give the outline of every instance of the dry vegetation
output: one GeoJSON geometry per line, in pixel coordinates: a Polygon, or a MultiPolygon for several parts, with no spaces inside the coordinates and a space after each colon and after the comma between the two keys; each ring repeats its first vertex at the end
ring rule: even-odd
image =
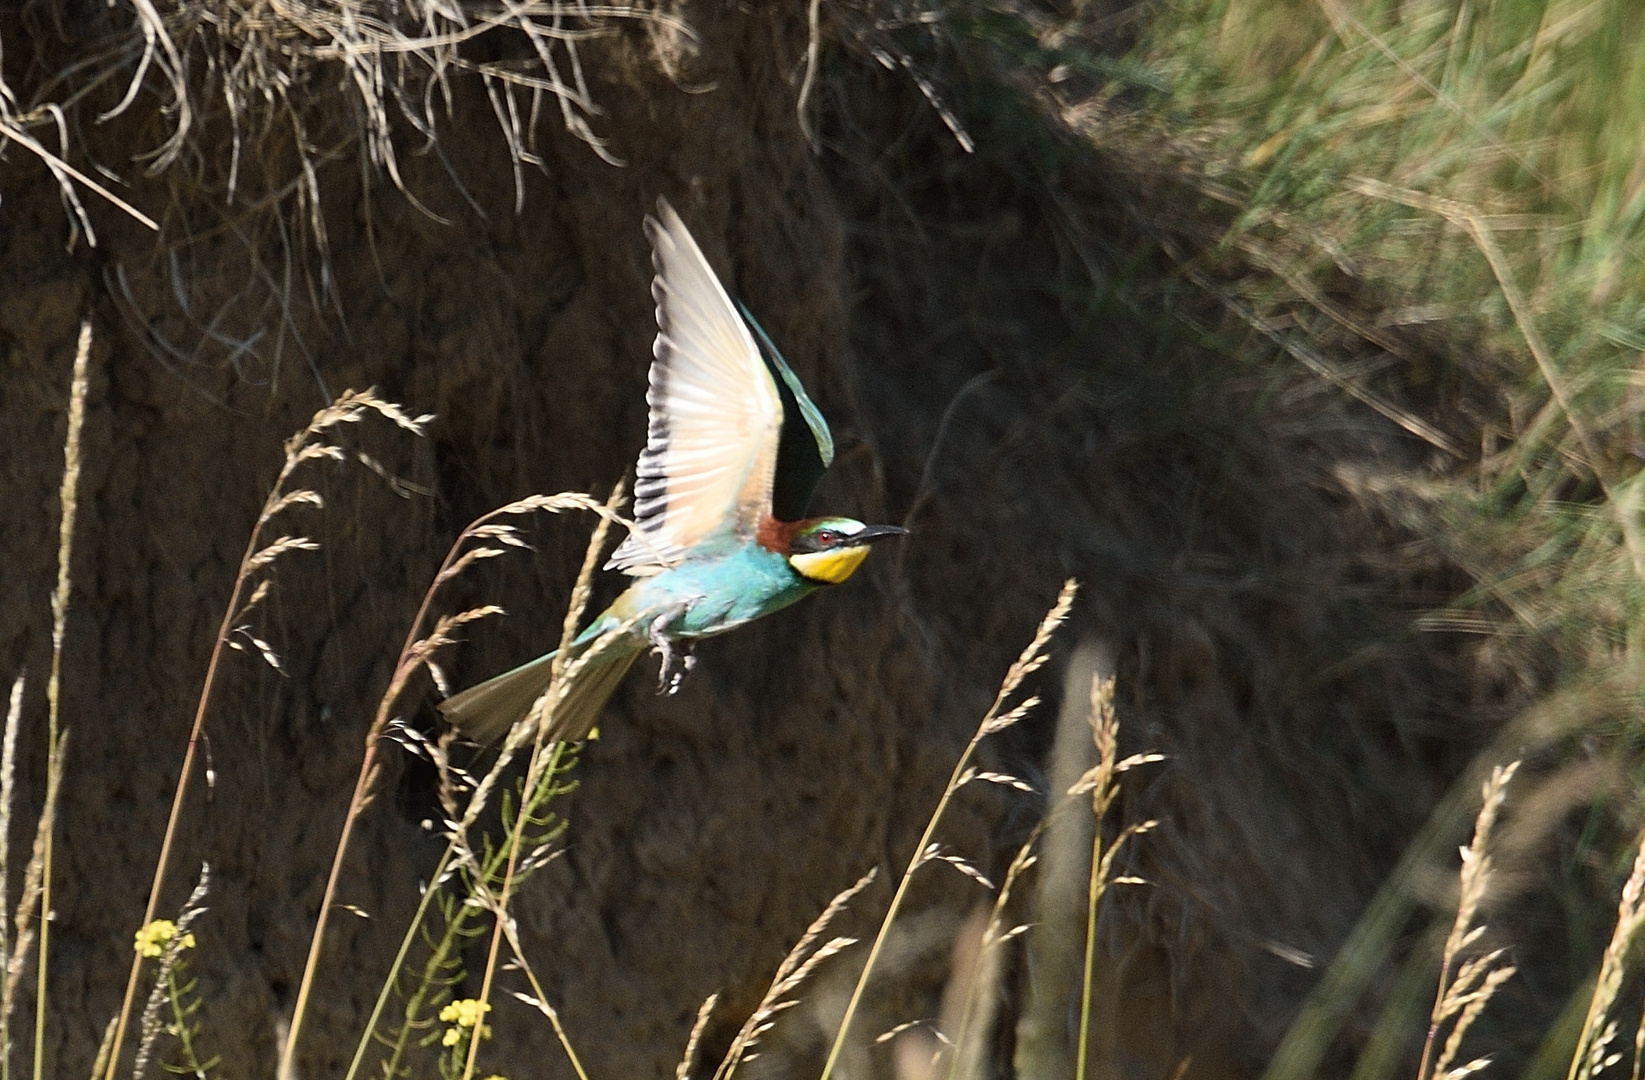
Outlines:
{"type": "MultiPolygon", "coordinates": [[[[1469,737],[1398,748],[1434,764],[1444,793],[1382,792],[1426,815],[1348,934],[1321,963],[1259,1068],[1272,1080],[1322,1074],[1449,1080],[1487,1070],[1535,1077],[1640,1074],[1645,1038],[1635,940],[1645,917],[1645,853],[1638,796],[1642,678],[1645,289],[1645,15],[1627,0],[1195,1],[1060,6],[954,3],[811,5],[796,93],[802,128],[823,152],[849,158],[877,133],[852,124],[869,68],[890,73],[957,161],[974,158],[1047,211],[1064,268],[1059,316],[1089,324],[1114,307],[1168,322],[1196,351],[1203,394],[1256,401],[1300,427],[1299,443],[1397,451],[1317,454],[1296,470],[1381,522],[1389,540],[1366,592],[1393,592],[1410,621],[1343,661],[1371,664],[1382,647],[1442,653],[1464,686],[1450,715],[1469,737]],[[1454,885],[1452,854],[1475,819],[1454,885]]],[[[32,57],[8,36],[0,92],[7,175],[43,166],[59,187],[75,243],[98,244],[115,225],[199,240],[230,230],[255,253],[276,323],[296,305],[338,306],[321,175],[347,158],[443,224],[401,172],[408,155],[440,157],[461,79],[475,81],[491,107],[521,205],[527,169],[552,167],[547,124],[619,167],[594,119],[602,113],[586,50],[599,38],[645,39],[651,61],[676,82],[697,48],[688,10],[576,4],[137,3],[24,9],[32,57]],[[150,149],[135,161],[95,163],[102,125],[135,124],[150,149]],[[142,204],[125,187],[141,172],[166,194],[142,204]]],[[[1025,778],[992,763],[989,740],[1023,721],[1074,593],[1071,583],[1013,665],[909,852],[870,944],[834,929],[872,896],[873,869],[823,910],[707,1063],[715,997],[697,1011],[678,1077],[749,1073],[810,993],[828,1031],[821,1080],[885,1067],[875,1039],[919,1049],[894,1059],[904,1079],[1107,1075],[1097,974],[1124,928],[1149,924],[1114,889],[1155,890],[1155,818],[1134,814],[1120,777],[1161,756],[1120,750],[1119,716],[1138,693],[1095,675],[1063,704],[1091,733],[1025,778]],[[887,943],[915,883],[948,869],[992,894],[937,1022],[915,1016],[888,1032],[861,1030],[870,980],[888,980],[887,943]],[[960,792],[987,784],[1037,803],[1042,820],[1004,860],[949,848],[940,830],[960,792]]],[[[408,752],[432,770],[443,849],[342,1075],[483,1076],[493,1002],[512,994],[550,1025],[578,1077],[589,1079],[515,915],[519,890],[562,846],[579,747],[531,741],[531,722],[477,763],[443,734],[405,723],[403,697],[423,670],[444,689],[437,653],[499,608],[484,603],[441,616],[442,590],[475,564],[526,546],[514,518],[579,509],[598,515],[561,631],[574,635],[610,525],[622,526],[620,490],[604,502],[576,492],[512,502],[465,527],[432,577],[375,710],[279,1058],[268,1070],[289,1076],[319,987],[355,824],[374,811],[385,754],[408,752]]],[[[326,509],[305,471],[352,460],[388,474],[340,433],[374,417],[419,437],[429,420],[372,393],[344,393],[292,439],[244,549],[205,674],[128,979],[93,1075],[109,1080],[150,1069],[214,1076],[212,1015],[188,964],[214,881],[207,866],[181,909],[162,910],[218,673],[230,649],[281,670],[280,651],[254,628],[288,560],[318,545],[289,518],[326,509]]],[[[68,390],[42,805],[25,815],[14,780],[23,680],[14,685],[0,759],[0,897],[14,914],[1,929],[0,1075],[46,1070],[53,894],[57,807],[79,717],[59,712],[91,330],[86,324],[68,390]],[[34,960],[32,1037],[11,1025],[34,960]],[[27,861],[12,847],[38,821],[27,861]]],[[[927,508],[933,449],[908,516],[927,508]]],[[[536,708],[555,709],[564,671],[536,708]]],[[[890,151],[868,171],[902,168],[890,151]]]]}

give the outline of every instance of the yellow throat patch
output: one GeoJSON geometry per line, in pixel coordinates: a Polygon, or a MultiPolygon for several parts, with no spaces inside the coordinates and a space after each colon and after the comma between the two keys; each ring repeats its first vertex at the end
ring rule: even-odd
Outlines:
{"type": "Polygon", "coordinates": [[[793,554],[788,557],[791,566],[805,578],[822,583],[839,584],[848,579],[867,557],[869,550],[867,544],[821,551],[793,554]]]}

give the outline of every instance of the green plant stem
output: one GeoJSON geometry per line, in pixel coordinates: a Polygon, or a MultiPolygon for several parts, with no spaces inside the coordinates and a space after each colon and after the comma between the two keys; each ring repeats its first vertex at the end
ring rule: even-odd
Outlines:
{"type": "MultiPolygon", "coordinates": [[[[543,709],[542,716],[527,716],[534,728],[532,751],[512,833],[508,837],[507,864],[495,912],[495,921],[479,998],[481,1008],[467,1048],[462,1078],[471,1080],[484,1025],[485,1008],[488,1004],[518,861],[518,853],[523,831],[537,810],[553,796],[555,779],[567,745],[559,740],[545,747],[544,737],[554,710],[563,698],[555,695],[566,676],[569,649],[590,597],[590,585],[599,554],[624,494],[623,484],[619,482],[608,496],[588,545],[561,628],[561,638],[551,666],[550,688],[533,707],[532,715],[543,709]]],[[[627,632],[622,628],[595,640],[581,662],[586,663],[620,632],[627,632]]],[[[554,1024],[573,1063],[581,1076],[581,1067],[556,1018],[554,1024]]]]}
{"type": "Polygon", "coordinates": [[[450,862],[455,845],[448,844],[432,874],[402,941],[388,975],[385,980],[346,1074],[343,1080],[354,1080],[367,1052],[399,973],[426,915],[429,905],[450,862]]]}
{"type": "MultiPolygon", "coordinates": [[[[393,675],[365,737],[365,749],[354,790],[335,852],[281,1059],[283,1068],[292,1067],[328,924],[353,828],[370,799],[377,772],[376,757],[393,709],[412,674],[425,664],[429,656],[418,636],[438,590],[473,558],[462,554],[467,542],[485,534],[483,530],[497,517],[526,512],[523,508],[533,500],[525,500],[496,509],[476,519],[457,536],[423,597],[400,652],[393,675]]],[[[580,495],[571,505],[581,505],[602,514],[589,555],[585,558],[584,575],[580,582],[586,595],[586,577],[592,571],[593,551],[605,537],[623,490],[618,484],[606,506],[589,505],[580,495]]],[[[571,625],[582,609],[574,604],[575,611],[568,615],[561,652],[572,631],[571,625]]]]}
{"type": "MultiPolygon", "coordinates": [[[[455,907],[455,916],[446,911],[446,928],[439,941],[425,963],[418,987],[404,1005],[404,1019],[399,1028],[389,1059],[383,1066],[384,1076],[398,1076],[401,1062],[429,989],[440,979],[440,974],[459,939],[469,935],[468,924],[479,910],[471,905],[459,903],[455,907]]],[[[496,859],[486,864],[485,873],[488,877],[495,873],[496,859]]]]}
{"type": "MultiPolygon", "coordinates": [[[[507,857],[487,960],[480,991],[481,1012],[470,1034],[462,1078],[468,1080],[472,1077],[484,1028],[484,1007],[489,1001],[515,877],[522,835],[535,813],[552,793],[553,784],[566,744],[558,741],[544,747],[540,741],[548,720],[537,726],[538,742],[533,755],[527,781],[508,840],[507,857]]],[[[573,1053],[572,1059],[582,1073],[573,1053]]],[[[590,550],[599,550],[597,544],[590,550]]]]}
{"type": "MultiPolygon", "coordinates": [[[[190,1025],[190,1018],[199,1009],[198,999],[192,1005],[184,1000],[185,995],[194,991],[198,983],[191,979],[188,987],[179,988],[178,981],[179,964],[172,969],[167,979],[167,992],[175,1026],[175,1034],[179,1042],[183,1057],[184,1067],[199,1080],[209,1080],[208,1071],[217,1064],[217,1059],[207,1062],[202,1062],[194,1045],[194,1033],[190,1025]]],[[[162,1066],[168,1071],[179,1071],[176,1067],[162,1066]]]]}

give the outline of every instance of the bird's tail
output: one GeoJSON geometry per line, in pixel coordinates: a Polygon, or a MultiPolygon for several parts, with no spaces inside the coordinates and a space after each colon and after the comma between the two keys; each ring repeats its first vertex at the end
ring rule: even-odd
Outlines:
{"type": "MultiPolygon", "coordinates": [[[[486,746],[503,738],[549,687],[556,652],[552,652],[445,699],[438,707],[447,720],[467,738],[486,746]]],[[[575,741],[587,738],[598,721],[603,708],[643,648],[621,641],[609,642],[576,673],[549,722],[545,737],[546,741],[575,741]]]]}

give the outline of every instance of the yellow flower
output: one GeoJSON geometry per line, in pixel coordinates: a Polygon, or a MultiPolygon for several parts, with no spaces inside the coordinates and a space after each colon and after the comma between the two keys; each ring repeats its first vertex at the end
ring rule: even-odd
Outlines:
{"type": "Polygon", "coordinates": [[[442,1046],[451,1047],[467,1037],[467,1033],[479,1025],[481,1039],[491,1038],[491,1026],[481,1024],[482,1017],[493,1009],[490,1003],[482,1003],[476,999],[459,999],[450,1002],[441,1009],[438,1019],[450,1025],[442,1038],[442,1046]]]}
{"type": "Polygon", "coordinates": [[[473,1028],[481,1019],[484,1014],[492,1011],[493,1006],[489,1003],[482,1003],[476,999],[458,999],[449,1003],[440,1011],[439,1018],[443,1021],[464,1028],[473,1028]]]}
{"type": "MultiPolygon", "coordinates": [[[[149,958],[158,958],[163,954],[166,945],[177,936],[177,925],[172,921],[163,919],[154,921],[141,928],[135,933],[134,949],[143,956],[149,958]]],[[[195,947],[196,941],[192,931],[184,934],[178,944],[178,949],[187,949],[195,947]]]]}
{"type": "Polygon", "coordinates": [[[483,1014],[492,1011],[493,1007],[490,1003],[482,1003],[476,999],[458,999],[449,1003],[441,1010],[439,1017],[442,1021],[455,1024],[460,1027],[472,1028],[479,1022],[483,1014]]]}
{"type": "MultiPolygon", "coordinates": [[[[448,1028],[442,1037],[442,1045],[446,1047],[456,1046],[459,1042],[463,1041],[468,1037],[466,1033],[470,1029],[463,1026],[455,1025],[448,1028]]],[[[480,1030],[482,1041],[491,1038],[492,1030],[490,1025],[484,1025],[480,1030]]]]}

